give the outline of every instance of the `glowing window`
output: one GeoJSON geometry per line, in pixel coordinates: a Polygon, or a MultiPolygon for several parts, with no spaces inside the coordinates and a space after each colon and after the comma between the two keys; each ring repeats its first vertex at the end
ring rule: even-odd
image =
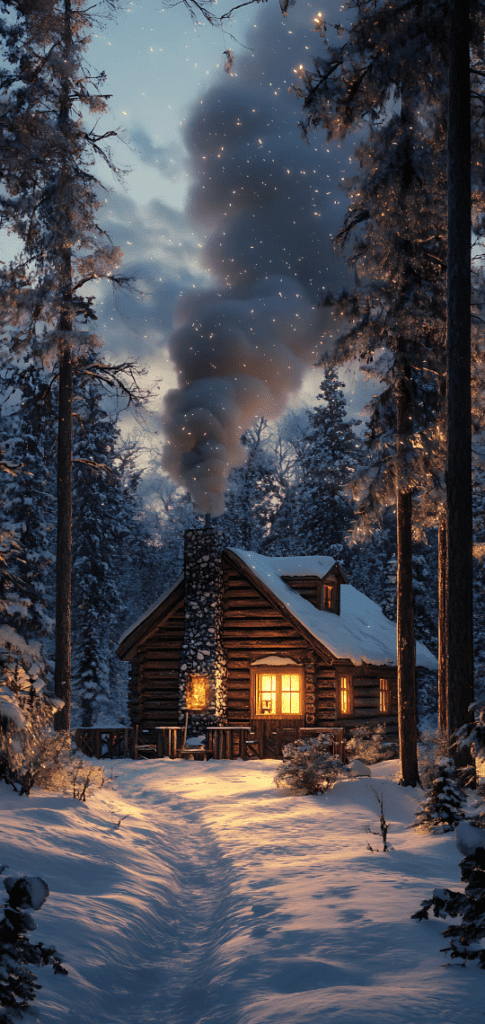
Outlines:
{"type": "Polygon", "coordinates": [[[257,714],[276,714],[276,674],[261,674],[258,678],[257,714]]]}
{"type": "Polygon", "coordinates": [[[264,672],[256,674],[256,715],[267,716],[294,716],[302,714],[302,707],[301,690],[302,678],[299,672],[280,672],[268,673],[264,672]]]}
{"type": "Polygon", "coordinates": [[[341,714],[349,714],[351,711],[351,683],[349,677],[341,677],[340,682],[340,710],[341,714]]]}
{"type": "Polygon", "coordinates": [[[379,711],[383,714],[390,714],[391,708],[391,695],[389,683],[388,679],[380,679],[379,704],[379,711]]]}
{"type": "Polygon", "coordinates": [[[282,674],[281,679],[281,708],[282,714],[300,714],[300,678],[298,674],[282,674]]]}
{"type": "Polygon", "coordinates": [[[323,609],[329,611],[335,611],[335,586],[331,584],[323,584],[323,609]]]}
{"type": "Polygon", "coordinates": [[[208,677],[204,675],[193,674],[189,679],[187,683],[186,698],[186,709],[194,711],[198,710],[202,711],[207,709],[208,701],[208,677]]]}

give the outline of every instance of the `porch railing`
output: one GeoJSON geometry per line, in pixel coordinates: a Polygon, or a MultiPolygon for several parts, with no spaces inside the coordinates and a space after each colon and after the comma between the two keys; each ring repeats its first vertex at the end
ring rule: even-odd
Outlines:
{"type": "Polygon", "coordinates": [[[118,728],[79,728],[74,731],[74,740],[77,747],[84,754],[99,759],[133,757],[135,730],[130,727],[126,728],[120,727],[118,728]]]}
{"type": "MultiPolygon", "coordinates": [[[[167,757],[174,759],[186,755],[181,754],[184,738],[184,726],[158,726],[149,731],[142,732],[138,726],[125,728],[80,728],[75,730],[73,734],[76,745],[84,754],[98,759],[151,757],[160,758],[167,757]]],[[[249,726],[237,725],[229,726],[211,727],[205,730],[207,755],[217,759],[233,759],[239,757],[245,760],[264,757],[264,753],[260,742],[249,726]]],[[[345,759],[345,741],[343,728],[301,727],[299,731],[301,738],[316,736],[323,733],[329,735],[332,741],[333,753],[345,759]]],[[[191,752],[197,757],[197,747],[191,752]]]]}

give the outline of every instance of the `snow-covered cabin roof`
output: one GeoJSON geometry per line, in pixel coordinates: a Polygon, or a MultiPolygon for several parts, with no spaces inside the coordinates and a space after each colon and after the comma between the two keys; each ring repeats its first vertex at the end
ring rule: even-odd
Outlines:
{"type": "MultiPolygon", "coordinates": [[[[283,577],[313,577],[324,579],[333,568],[337,567],[344,578],[344,574],[331,556],[266,556],[237,549],[227,549],[227,553],[272,595],[284,614],[285,609],[294,620],[338,659],[349,659],[353,664],[396,665],[396,624],[385,617],[379,605],[349,584],[340,583],[340,614],[319,609],[285,583],[283,577]]],[[[144,634],[145,630],[155,627],[159,613],[163,613],[165,603],[176,596],[175,592],[184,581],[181,575],[146,612],[124,632],[119,641],[118,654],[123,657],[144,634]]],[[[416,666],[432,670],[437,670],[437,659],[423,644],[416,642],[416,666]]]]}
{"type": "MultiPolygon", "coordinates": [[[[250,571],[301,624],[337,658],[350,660],[353,664],[396,665],[396,624],[386,618],[379,605],[348,584],[340,584],[340,616],[332,612],[318,609],[283,581],[282,576],[325,576],[335,564],[335,560],[324,556],[284,557],[270,557],[237,549],[229,549],[250,571]]],[[[416,645],[416,666],[437,670],[437,661],[434,655],[419,641],[416,645]]]]}
{"type": "MultiPolygon", "coordinates": [[[[276,556],[272,557],[255,555],[254,558],[264,558],[265,563],[271,562],[272,572],[280,577],[302,577],[307,576],[322,579],[326,577],[331,570],[336,564],[335,559],[329,556],[276,556]]],[[[235,549],[230,549],[240,556],[245,553],[235,549]]],[[[252,552],[246,552],[245,554],[253,557],[252,552]]]]}

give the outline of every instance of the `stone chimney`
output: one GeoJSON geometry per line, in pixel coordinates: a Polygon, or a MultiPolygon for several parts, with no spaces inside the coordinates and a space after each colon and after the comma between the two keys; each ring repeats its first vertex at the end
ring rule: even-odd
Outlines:
{"type": "Polygon", "coordinates": [[[181,651],[179,674],[179,720],[183,723],[188,709],[188,735],[195,735],[209,726],[226,724],[226,664],[221,642],[223,584],[221,555],[225,545],[222,533],[207,523],[204,529],[189,530],[185,532],[184,566],[185,584],[185,622],[184,639],[181,651]]]}

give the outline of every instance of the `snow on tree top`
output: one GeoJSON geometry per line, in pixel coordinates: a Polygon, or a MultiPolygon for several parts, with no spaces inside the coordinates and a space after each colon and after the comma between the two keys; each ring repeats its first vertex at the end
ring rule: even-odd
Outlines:
{"type": "MultiPolygon", "coordinates": [[[[348,584],[342,584],[340,590],[340,615],[318,609],[288,586],[280,577],[294,575],[325,576],[335,564],[335,560],[326,556],[284,557],[270,557],[237,549],[231,549],[250,570],[301,623],[308,631],[338,658],[348,659],[354,664],[396,665],[396,624],[386,618],[379,605],[348,584]]],[[[437,659],[422,643],[416,642],[416,666],[437,670],[437,659]]]]}

